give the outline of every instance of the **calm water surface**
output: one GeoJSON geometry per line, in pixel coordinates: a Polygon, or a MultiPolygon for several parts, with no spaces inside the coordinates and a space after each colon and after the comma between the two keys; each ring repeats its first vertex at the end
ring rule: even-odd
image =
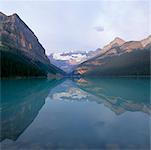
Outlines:
{"type": "Polygon", "coordinates": [[[17,149],[26,150],[69,149],[109,149],[146,150],[150,150],[150,129],[149,131],[150,123],[151,110],[150,97],[150,87],[149,78],[104,78],[100,79],[78,79],[72,80],[68,79],[64,80],[51,80],[40,79],[8,80],[1,80],[1,102],[0,106],[1,116],[0,122],[1,126],[1,132],[0,137],[1,149],[8,150],[19,150],[17,149]]]}

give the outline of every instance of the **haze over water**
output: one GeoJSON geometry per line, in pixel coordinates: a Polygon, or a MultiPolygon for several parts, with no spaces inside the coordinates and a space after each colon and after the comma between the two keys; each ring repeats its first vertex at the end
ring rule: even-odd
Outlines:
{"type": "Polygon", "coordinates": [[[88,149],[95,149],[99,148],[106,149],[110,148],[121,149],[127,148],[128,149],[149,149],[150,145],[149,125],[150,117],[150,100],[149,96],[150,92],[150,87],[149,78],[112,78],[90,79],[76,79],[72,80],[68,79],[60,80],[32,79],[8,80],[2,80],[1,102],[0,106],[1,114],[1,137],[0,137],[2,149],[49,149],[51,148],[56,149],[60,148],[67,149],[79,148],[88,149]]]}

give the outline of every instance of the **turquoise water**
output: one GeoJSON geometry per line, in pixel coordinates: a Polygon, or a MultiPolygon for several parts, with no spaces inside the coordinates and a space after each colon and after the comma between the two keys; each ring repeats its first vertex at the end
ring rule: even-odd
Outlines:
{"type": "Polygon", "coordinates": [[[1,127],[1,133],[0,140],[2,149],[19,150],[17,149],[28,150],[62,149],[108,149],[149,150],[150,148],[150,132],[149,128],[150,124],[151,109],[150,98],[150,87],[149,78],[112,78],[90,79],[87,78],[83,79],[77,79],[51,80],[39,79],[1,80],[1,106],[0,104],[1,117],[0,121],[1,127]]]}

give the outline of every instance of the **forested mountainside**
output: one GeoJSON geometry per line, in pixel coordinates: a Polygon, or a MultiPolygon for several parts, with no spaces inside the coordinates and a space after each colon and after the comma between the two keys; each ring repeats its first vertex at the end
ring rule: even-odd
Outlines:
{"type": "Polygon", "coordinates": [[[75,70],[73,72],[74,75],[87,76],[123,76],[136,75],[143,76],[150,75],[150,61],[151,41],[151,36],[147,37],[147,38],[140,41],[130,41],[126,42],[123,40],[119,38],[115,38],[112,42],[103,48],[100,52],[100,54],[84,62],[77,66],[75,70]]]}
{"type": "Polygon", "coordinates": [[[17,14],[15,14],[8,16],[0,12],[0,42],[1,62],[1,77],[20,77],[25,76],[23,77],[36,76],[47,76],[49,73],[49,76],[63,75],[66,73],[60,69],[52,64],[50,62],[48,58],[45,53],[45,50],[38,40],[38,39],[32,31],[20,18],[17,14]]]}

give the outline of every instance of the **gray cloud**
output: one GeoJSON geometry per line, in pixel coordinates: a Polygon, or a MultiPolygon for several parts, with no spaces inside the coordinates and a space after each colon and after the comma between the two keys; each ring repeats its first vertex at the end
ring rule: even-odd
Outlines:
{"type": "Polygon", "coordinates": [[[104,27],[100,26],[97,26],[93,28],[98,32],[103,32],[104,31],[104,27]]]}

